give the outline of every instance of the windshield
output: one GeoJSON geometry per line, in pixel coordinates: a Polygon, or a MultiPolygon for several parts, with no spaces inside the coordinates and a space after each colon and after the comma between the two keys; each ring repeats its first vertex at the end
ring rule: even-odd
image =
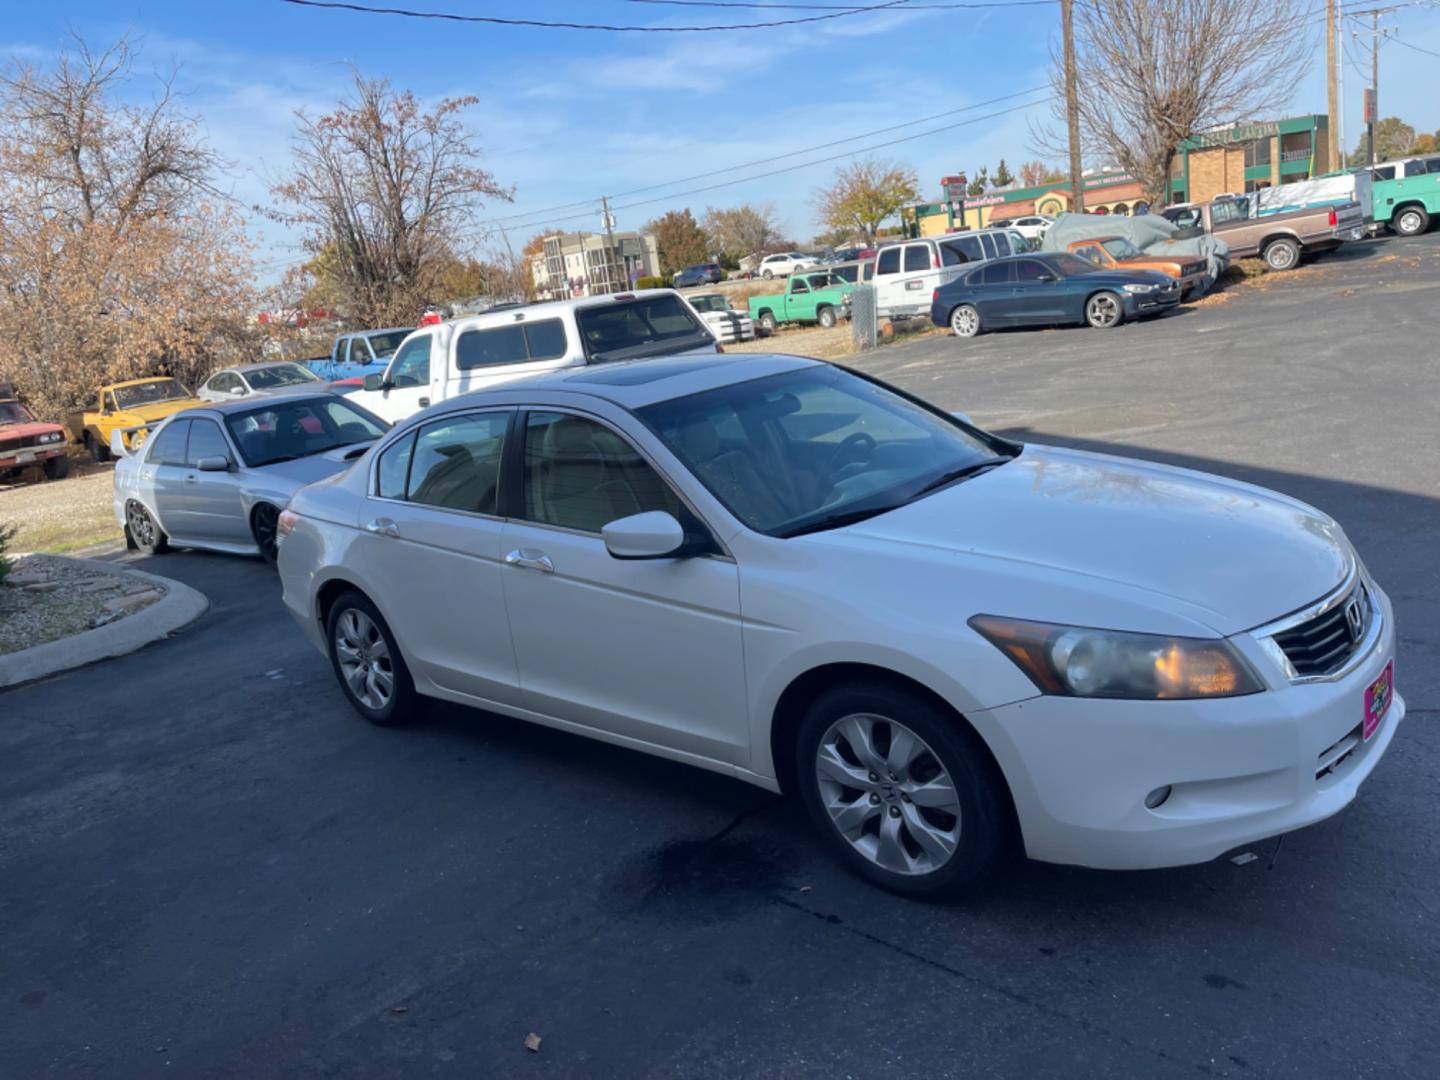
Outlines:
{"type": "Polygon", "coordinates": [[[1125,238],[1112,238],[1102,241],[1102,245],[1114,258],[1121,259],[1143,257],[1143,253],[1125,238]]]}
{"type": "Polygon", "coordinates": [[[633,300],[602,304],[577,309],[576,318],[589,360],[597,362],[612,361],[679,352],[712,344],[714,340],[710,333],[676,294],[664,293],[633,300]]]}
{"type": "Polygon", "coordinates": [[[411,332],[408,328],[370,335],[367,338],[377,360],[382,361],[387,360],[392,357],[400,345],[411,332]]]}
{"type": "Polygon", "coordinates": [[[1048,256],[1048,260],[1052,268],[1064,275],[1082,274],[1092,272],[1097,269],[1096,265],[1069,253],[1056,253],[1048,256]]]}
{"type": "Polygon", "coordinates": [[[254,369],[246,373],[245,377],[253,389],[268,389],[320,381],[317,376],[307,369],[295,364],[285,364],[272,367],[254,369]]]}
{"type": "Polygon", "coordinates": [[[128,386],[118,386],[114,388],[114,395],[119,409],[129,409],[172,400],[188,399],[191,395],[176,379],[166,378],[128,386]]]}
{"type": "Polygon", "coordinates": [[[697,311],[706,312],[723,312],[729,310],[728,303],[723,297],[716,295],[690,297],[690,303],[697,311]]]}
{"type": "Polygon", "coordinates": [[[383,421],[348,401],[327,397],[281,401],[248,411],[226,415],[226,424],[247,466],[255,468],[322,453],[339,447],[378,439],[389,426],[383,421]]]}
{"type": "Polygon", "coordinates": [[[849,283],[845,279],[836,274],[828,273],[826,274],[813,274],[806,277],[812,289],[816,289],[843,286],[849,283]]]}
{"type": "Polygon", "coordinates": [[[1004,462],[1019,448],[969,431],[956,421],[842,369],[823,365],[732,385],[642,408],[638,413],[694,475],[748,527],[781,538],[835,527],[891,510],[962,478],[969,471],[1004,462]]]}
{"type": "Polygon", "coordinates": [[[24,406],[17,402],[0,402],[0,425],[26,423],[33,422],[34,418],[24,406]]]}

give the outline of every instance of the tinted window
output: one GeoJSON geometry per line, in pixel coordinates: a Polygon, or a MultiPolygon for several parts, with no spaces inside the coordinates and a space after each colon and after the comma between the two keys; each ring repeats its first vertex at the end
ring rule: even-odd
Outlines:
{"type": "Polygon", "coordinates": [[[1012,265],[1008,263],[998,263],[985,266],[982,271],[981,282],[985,285],[993,285],[1006,284],[1011,281],[1012,265]]]}
{"type": "Polygon", "coordinates": [[[1428,174],[1433,175],[1440,174],[1440,157],[1426,158],[1423,163],[1428,174]]]}
{"type": "Polygon", "coordinates": [[[1044,264],[1036,260],[1024,260],[1016,264],[1016,276],[1018,281],[1038,281],[1042,275],[1052,274],[1044,264]]]}
{"type": "Polygon", "coordinates": [[[410,387],[425,386],[429,384],[430,348],[431,337],[427,333],[406,343],[396,354],[389,368],[390,380],[396,387],[410,387]]]}
{"type": "Polygon", "coordinates": [[[382,361],[390,359],[410,332],[406,328],[383,333],[369,334],[367,339],[376,359],[382,361]]]}
{"type": "Polygon", "coordinates": [[[507,411],[449,418],[422,428],[415,443],[407,490],[409,501],[443,508],[490,514],[496,513],[498,482],[504,437],[510,415],[507,411]]]}
{"type": "Polygon", "coordinates": [[[984,254],[978,239],[974,235],[957,237],[940,244],[944,265],[954,265],[977,261],[983,261],[984,254]]]}
{"type": "Polygon", "coordinates": [[[225,423],[246,464],[253,468],[321,453],[379,438],[389,426],[372,414],[342,399],[327,397],[290,400],[271,398],[272,403],[241,413],[226,415],[225,423]]]}
{"type": "Polygon", "coordinates": [[[297,364],[286,364],[257,369],[248,373],[247,378],[252,388],[259,389],[269,389],[284,386],[290,386],[319,381],[313,373],[297,364]]]}
{"type": "Polygon", "coordinates": [[[363,338],[352,338],[349,342],[348,360],[352,363],[365,365],[372,362],[372,357],[363,338]]]}
{"type": "Polygon", "coordinates": [[[887,248],[879,253],[877,273],[882,275],[898,273],[900,268],[900,248],[887,248]]]}
{"type": "Polygon", "coordinates": [[[377,494],[384,498],[401,499],[405,497],[409,467],[415,443],[415,437],[413,433],[386,449],[379,459],[377,469],[377,494]]]}
{"type": "Polygon", "coordinates": [[[231,456],[230,450],[218,425],[213,421],[202,419],[192,420],[188,443],[187,463],[195,467],[203,457],[222,457],[228,460],[231,456]]]}
{"type": "Polygon", "coordinates": [[[648,297],[582,308],[576,311],[577,324],[588,355],[593,360],[615,360],[680,351],[713,343],[713,338],[681,299],[672,292],[648,297]]]}
{"type": "Polygon", "coordinates": [[[928,246],[922,245],[909,245],[904,250],[904,269],[907,272],[930,270],[932,261],[928,246]]]}
{"type": "Polygon", "coordinates": [[[992,259],[997,257],[997,251],[994,236],[990,234],[983,234],[978,238],[983,246],[984,254],[987,259],[992,259]]]}
{"type": "Polygon", "coordinates": [[[837,267],[832,270],[833,275],[842,278],[846,281],[852,283],[856,283],[859,279],[859,266],[842,266],[837,267]]]}
{"type": "Polygon", "coordinates": [[[190,420],[179,420],[166,425],[155,439],[147,457],[149,463],[162,465],[184,465],[186,461],[186,451],[190,420]]]}
{"type": "Polygon", "coordinates": [[[1373,180],[1391,180],[1395,178],[1396,170],[1394,166],[1377,167],[1373,172],[1373,180]]]}
{"type": "Polygon", "coordinates": [[[1008,235],[1004,233],[991,234],[991,238],[995,244],[998,252],[1000,256],[1007,256],[1013,253],[1009,240],[1008,235]]]}
{"type": "Polygon", "coordinates": [[[526,424],[523,485],[525,518],[533,521],[597,534],[610,521],[647,511],[662,510],[678,516],[681,504],[665,482],[625,440],[603,425],[575,416],[552,413],[531,413],[526,424]]]}

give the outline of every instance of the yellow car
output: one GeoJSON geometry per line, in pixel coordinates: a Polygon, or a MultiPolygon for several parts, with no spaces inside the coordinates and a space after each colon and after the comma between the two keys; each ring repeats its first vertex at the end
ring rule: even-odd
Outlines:
{"type": "Polygon", "coordinates": [[[205,404],[173,377],[158,377],[120,382],[98,388],[94,407],[73,411],[67,418],[67,427],[74,441],[82,443],[96,461],[109,460],[112,433],[120,432],[125,446],[130,449],[142,442],[151,426],[181,410],[205,404]]]}

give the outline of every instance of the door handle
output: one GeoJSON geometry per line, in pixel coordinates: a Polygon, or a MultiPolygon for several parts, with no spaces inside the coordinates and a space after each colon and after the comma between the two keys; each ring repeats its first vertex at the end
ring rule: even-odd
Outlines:
{"type": "Polygon", "coordinates": [[[554,573],[553,563],[545,553],[536,549],[523,548],[511,551],[504,558],[504,562],[508,565],[520,568],[535,570],[544,573],[554,573]]]}
{"type": "Polygon", "coordinates": [[[188,484],[193,484],[197,482],[196,476],[192,474],[187,474],[184,479],[184,482],[188,484]]]}
{"type": "Polygon", "coordinates": [[[392,519],[382,517],[374,520],[364,526],[365,531],[375,534],[397,539],[400,535],[398,527],[392,519]]]}

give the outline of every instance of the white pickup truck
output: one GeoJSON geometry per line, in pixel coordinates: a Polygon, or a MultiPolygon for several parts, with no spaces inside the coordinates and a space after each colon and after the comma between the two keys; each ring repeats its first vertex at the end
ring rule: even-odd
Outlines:
{"type": "Polygon", "coordinates": [[[572,366],[698,352],[722,352],[713,334],[687,302],[674,290],[656,289],[532,304],[503,305],[479,314],[419,328],[404,339],[383,373],[366,375],[364,388],[349,395],[350,399],[393,424],[438,401],[535,374],[572,366]]]}

